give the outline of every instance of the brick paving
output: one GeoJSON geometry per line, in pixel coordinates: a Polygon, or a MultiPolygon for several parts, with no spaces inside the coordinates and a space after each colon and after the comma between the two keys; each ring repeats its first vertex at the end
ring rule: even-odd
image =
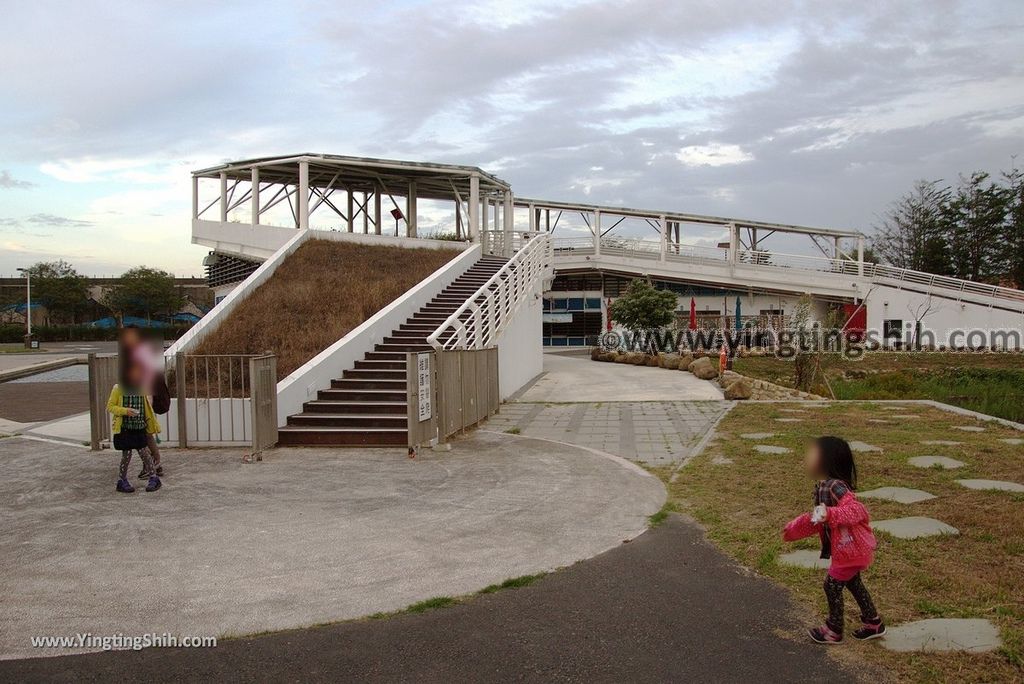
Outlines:
{"type": "Polygon", "coordinates": [[[0,383],[0,418],[21,423],[37,423],[56,419],[89,411],[88,394],[88,382],[28,382],[20,381],[0,383]]]}
{"type": "Polygon", "coordinates": [[[499,414],[489,419],[488,428],[499,432],[517,428],[522,435],[554,440],[597,449],[652,466],[672,465],[682,462],[689,457],[693,448],[726,408],[728,404],[718,401],[646,402],[598,402],[555,404],[516,402],[503,405],[499,414]]]}

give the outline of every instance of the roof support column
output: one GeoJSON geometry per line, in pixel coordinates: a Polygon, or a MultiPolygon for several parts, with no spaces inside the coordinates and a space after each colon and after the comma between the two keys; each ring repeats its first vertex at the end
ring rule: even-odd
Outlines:
{"type": "Polygon", "coordinates": [[[226,172],[222,172],[219,174],[220,186],[220,206],[219,219],[222,223],[227,221],[228,210],[227,189],[227,176],[226,172]]]}
{"type": "Polygon", "coordinates": [[[857,241],[858,272],[858,275],[863,276],[864,274],[864,258],[865,240],[863,236],[858,236],[857,241]]]}
{"type": "Polygon", "coordinates": [[[480,207],[479,184],[479,175],[475,173],[470,176],[470,187],[468,205],[468,224],[468,231],[470,239],[474,241],[480,236],[479,215],[480,207]]]}
{"type": "Polygon", "coordinates": [[[347,230],[350,234],[354,232],[354,193],[350,187],[346,188],[347,202],[346,208],[347,230]]]}
{"type": "Polygon", "coordinates": [[[537,232],[538,228],[538,215],[537,210],[533,204],[528,205],[529,217],[529,232],[537,232]]]}
{"type": "Polygon", "coordinates": [[[511,190],[507,190],[504,194],[504,202],[502,210],[503,226],[505,241],[505,257],[512,257],[513,228],[514,230],[513,198],[511,190]]]}
{"type": "Polygon", "coordinates": [[[417,191],[416,182],[410,181],[407,199],[407,237],[417,237],[417,191]]]}
{"type": "Polygon", "coordinates": [[[308,230],[309,226],[309,208],[308,204],[309,194],[309,163],[306,159],[299,162],[299,182],[297,204],[298,210],[299,230],[308,230]]]}
{"type": "Polygon", "coordinates": [[[598,210],[594,210],[594,223],[593,227],[594,237],[594,252],[595,256],[599,256],[601,252],[601,220],[600,222],[601,212],[598,210]]]}
{"type": "Polygon", "coordinates": [[[728,226],[729,230],[729,253],[728,258],[731,264],[737,263],[738,259],[739,239],[740,229],[738,225],[734,223],[730,223],[728,226]]]}
{"type": "Polygon", "coordinates": [[[376,235],[381,235],[382,231],[382,224],[381,207],[382,197],[381,186],[377,184],[374,191],[374,229],[376,235]]]}
{"type": "Polygon", "coordinates": [[[369,202],[369,193],[365,191],[362,194],[362,200],[363,228],[363,233],[368,235],[369,229],[369,216],[368,212],[369,202]]]}
{"type": "Polygon", "coordinates": [[[659,220],[661,228],[660,232],[659,251],[659,261],[666,262],[668,236],[669,234],[669,224],[665,215],[661,215],[659,220]]]}
{"type": "Polygon", "coordinates": [[[260,175],[258,167],[253,167],[251,171],[251,222],[254,227],[259,224],[260,212],[260,175]]]}
{"type": "Polygon", "coordinates": [[[199,191],[198,187],[199,183],[199,178],[196,176],[192,176],[192,216],[193,220],[197,220],[199,216],[199,191]]]}
{"type": "Polygon", "coordinates": [[[454,202],[455,208],[455,229],[456,239],[462,240],[463,235],[463,228],[462,211],[461,200],[457,197],[454,202]]]}

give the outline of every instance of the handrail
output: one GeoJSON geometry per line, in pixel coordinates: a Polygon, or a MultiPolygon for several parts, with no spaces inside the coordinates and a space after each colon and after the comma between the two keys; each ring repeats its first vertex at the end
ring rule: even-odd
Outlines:
{"type": "Polygon", "coordinates": [[[549,235],[542,233],[520,233],[515,237],[521,240],[521,246],[510,259],[440,325],[436,330],[427,337],[427,342],[437,350],[468,349],[483,349],[493,344],[502,330],[521,305],[536,288],[537,281],[550,274],[552,266],[551,240],[549,235]],[[450,333],[442,339],[446,332],[450,333]]]}
{"type": "MultiPolygon", "coordinates": [[[[994,285],[885,265],[853,260],[762,251],[738,250],[735,261],[730,260],[729,249],[697,245],[665,244],[663,253],[661,243],[650,240],[609,236],[600,240],[600,252],[606,255],[648,260],[661,259],[665,261],[728,265],[739,267],[759,267],[775,269],[794,269],[822,273],[869,278],[876,282],[880,279],[923,286],[938,291],[979,296],[1024,304],[1024,291],[994,285]]],[[[586,256],[596,254],[595,241],[590,237],[554,238],[554,253],[558,258],[573,255],[586,256]]]]}

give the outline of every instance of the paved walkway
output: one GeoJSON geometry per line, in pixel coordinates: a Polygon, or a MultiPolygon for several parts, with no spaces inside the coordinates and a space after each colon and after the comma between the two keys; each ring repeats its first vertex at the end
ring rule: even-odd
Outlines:
{"type": "MultiPolygon", "coordinates": [[[[803,636],[804,619],[796,617],[785,589],[742,570],[704,540],[701,529],[673,515],[665,524],[596,558],[558,572],[524,588],[478,597],[458,606],[380,620],[354,622],[222,642],[214,649],[162,649],[0,662],[0,681],[109,681],[137,675],[154,682],[225,681],[506,682],[650,682],[855,681],[852,673],[803,636]]],[[[248,583],[236,597],[255,587],[248,583]]]]}
{"type": "Polygon", "coordinates": [[[675,464],[687,459],[701,439],[727,407],[726,402],[714,401],[674,402],[607,402],[568,404],[510,403],[502,406],[499,414],[488,420],[486,428],[497,431],[518,430],[522,435],[565,442],[614,454],[652,466],[675,464]]]}
{"type": "Polygon", "coordinates": [[[258,464],[244,465],[233,450],[167,451],[165,487],[157,493],[115,494],[116,454],[12,437],[0,440],[0,643],[0,658],[45,655],[30,648],[30,635],[171,633],[225,635],[294,628],[397,609],[432,596],[465,594],[510,577],[556,569],[605,551],[638,533],[666,498],[658,479],[627,461],[521,437],[480,432],[455,443],[452,452],[427,452],[410,461],[402,449],[277,449],[258,464]]]}
{"type": "Polygon", "coordinates": [[[697,378],[688,372],[649,367],[591,361],[588,354],[570,354],[546,353],[544,357],[544,375],[521,395],[517,400],[530,402],[657,401],[720,400],[724,396],[717,384],[697,378]]]}

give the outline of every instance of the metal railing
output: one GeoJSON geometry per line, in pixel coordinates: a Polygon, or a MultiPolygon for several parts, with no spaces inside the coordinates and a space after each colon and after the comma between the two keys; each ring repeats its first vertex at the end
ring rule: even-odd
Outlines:
{"type": "MultiPolygon", "coordinates": [[[[856,260],[790,254],[756,250],[737,250],[735,262],[730,259],[730,249],[692,245],[664,244],[657,241],[606,236],[600,240],[600,252],[607,255],[635,259],[704,264],[775,269],[791,269],[811,272],[868,278],[881,284],[899,287],[904,284],[921,286],[935,290],[936,294],[948,296],[970,295],[998,300],[1024,311],[1024,291],[1004,287],[856,260]]],[[[555,258],[591,256],[597,252],[593,239],[588,237],[553,238],[553,254],[555,258]]]]}
{"type": "MultiPolygon", "coordinates": [[[[443,322],[426,340],[436,349],[481,349],[495,345],[498,336],[527,297],[540,294],[542,280],[550,275],[552,266],[551,238],[545,233],[520,233],[514,239],[512,247],[516,250],[512,258],[443,322]]],[[[484,243],[494,246],[506,238],[488,237],[485,232],[484,243]]]]}

